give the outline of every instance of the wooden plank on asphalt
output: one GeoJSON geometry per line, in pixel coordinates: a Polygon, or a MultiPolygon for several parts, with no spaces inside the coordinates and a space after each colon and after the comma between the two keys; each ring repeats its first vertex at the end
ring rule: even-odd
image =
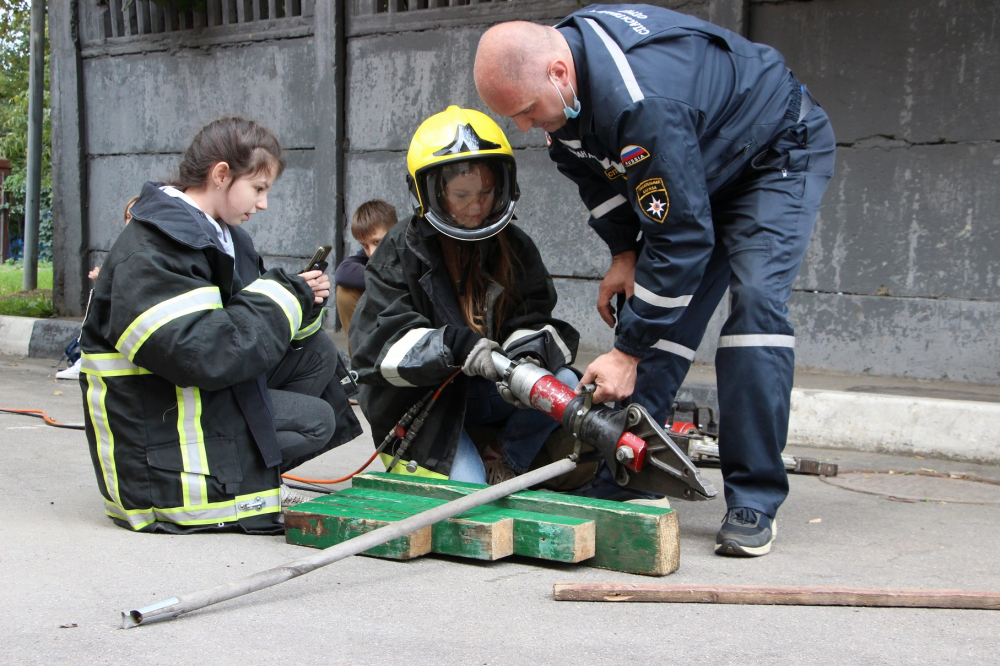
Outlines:
{"type": "MultiPolygon", "coordinates": [[[[487,505],[492,507],[593,520],[596,527],[595,555],[586,561],[587,565],[632,573],[661,576],[674,572],[679,567],[679,526],[676,513],[672,510],[540,491],[522,491],[487,505]]],[[[354,488],[366,488],[447,500],[469,494],[484,487],[478,484],[383,473],[368,473],[353,477],[354,488]]]]}
{"type": "Polygon", "coordinates": [[[678,585],[640,583],[556,583],[553,588],[553,599],[559,601],[661,602],[674,603],[697,603],[771,605],[890,607],[995,610],[1000,610],[1000,592],[939,589],[892,589],[837,587],[782,587],[760,586],[678,585]]]}

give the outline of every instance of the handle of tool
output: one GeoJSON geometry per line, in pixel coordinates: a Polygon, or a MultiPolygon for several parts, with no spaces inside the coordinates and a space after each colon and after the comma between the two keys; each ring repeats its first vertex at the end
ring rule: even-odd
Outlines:
{"type": "Polygon", "coordinates": [[[121,612],[121,626],[126,629],[153,622],[173,618],[185,613],[276,585],[347,557],[352,556],[475,508],[571,471],[576,467],[576,462],[568,458],[560,460],[504,482],[481,490],[426,511],[377,529],[313,554],[247,577],[177,597],[173,597],[146,607],[121,612]]]}

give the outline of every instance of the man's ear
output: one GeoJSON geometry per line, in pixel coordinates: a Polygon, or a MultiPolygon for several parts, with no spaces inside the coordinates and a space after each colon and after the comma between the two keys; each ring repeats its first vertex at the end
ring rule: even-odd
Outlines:
{"type": "Polygon", "coordinates": [[[210,173],[210,184],[216,186],[216,188],[231,185],[231,170],[227,162],[218,162],[212,169],[210,173]]]}
{"type": "Polygon", "coordinates": [[[564,84],[569,80],[567,64],[562,59],[558,59],[549,64],[548,72],[560,83],[564,84]]]}

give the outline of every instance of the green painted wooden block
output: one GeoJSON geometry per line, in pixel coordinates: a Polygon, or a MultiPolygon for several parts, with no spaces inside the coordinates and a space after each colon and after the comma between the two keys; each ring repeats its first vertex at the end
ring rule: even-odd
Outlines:
{"type": "MultiPolygon", "coordinates": [[[[327,548],[406,517],[395,512],[351,511],[339,506],[328,506],[312,502],[308,502],[286,509],[285,516],[286,542],[319,548],[327,548]]],[[[408,560],[431,552],[432,532],[431,527],[426,527],[408,535],[393,540],[364,552],[364,554],[388,559],[408,560]]]]}
{"type": "MultiPolygon", "coordinates": [[[[647,575],[667,575],[679,567],[679,524],[674,510],[580,497],[544,491],[522,491],[487,505],[492,507],[593,520],[596,525],[595,556],[585,562],[591,566],[647,575]]],[[[354,476],[353,487],[422,496],[442,500],[451,500],[483,489],[482,485],[452,481],[377,473],[354,476]]]]}
{"type": "MultiPolygon", "coordinates": [[[[572,563],[592,558],[595,553],[595,524],[593,520],[501,508],[490,504],[462,514],[456,518],[490,521],[506,518],[513,519],[513,554],[529,557],[572,563]]],[[[410,503],[424,510],[443,504],[448,500],[406,494],[392,493],[366,488],[352,487],[336,494],[341,497],[347,496],[376,498],[386,502],[393,501],[403,504],[410,503]]]]}
{"type": "MultiPolygon", "coordinates": [[[[498,513],[475,509],[431,526],[431,552],[483,560],[496,560],[510,555],[514,552],[513,519],[498,513]]],[[[445,503],[439,500],[376,491],[356,492],[347,489],[312,501],[326,507],[338,507],[351,514],[387,516],[392,515],[400,520],[445,503]]]]}

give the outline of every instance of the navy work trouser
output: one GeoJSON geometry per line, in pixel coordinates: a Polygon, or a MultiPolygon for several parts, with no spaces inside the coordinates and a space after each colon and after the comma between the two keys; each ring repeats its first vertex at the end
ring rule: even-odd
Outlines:
{"type": "Polygon", "coordinates": [[[728,286],[731,293],[731,312],[721,332],[716,359],[720,419],[719,447],[727,507],[750,507],[773,517],[788,493],[788,482],[781,455],[786,443],[794,365],[794,328],[788,320],[787,302],[810,238],[822,198],[834,171],[835,140],[827,115],[818,105],[799,123],[777,137],[766,151],[754,157],[736,180],[717,192],[712,201],[715,247],[700,284],[684,313],[640,363],[633,400],[645,406],[659,423],[664,423],[709,321],[728,286]]]}

